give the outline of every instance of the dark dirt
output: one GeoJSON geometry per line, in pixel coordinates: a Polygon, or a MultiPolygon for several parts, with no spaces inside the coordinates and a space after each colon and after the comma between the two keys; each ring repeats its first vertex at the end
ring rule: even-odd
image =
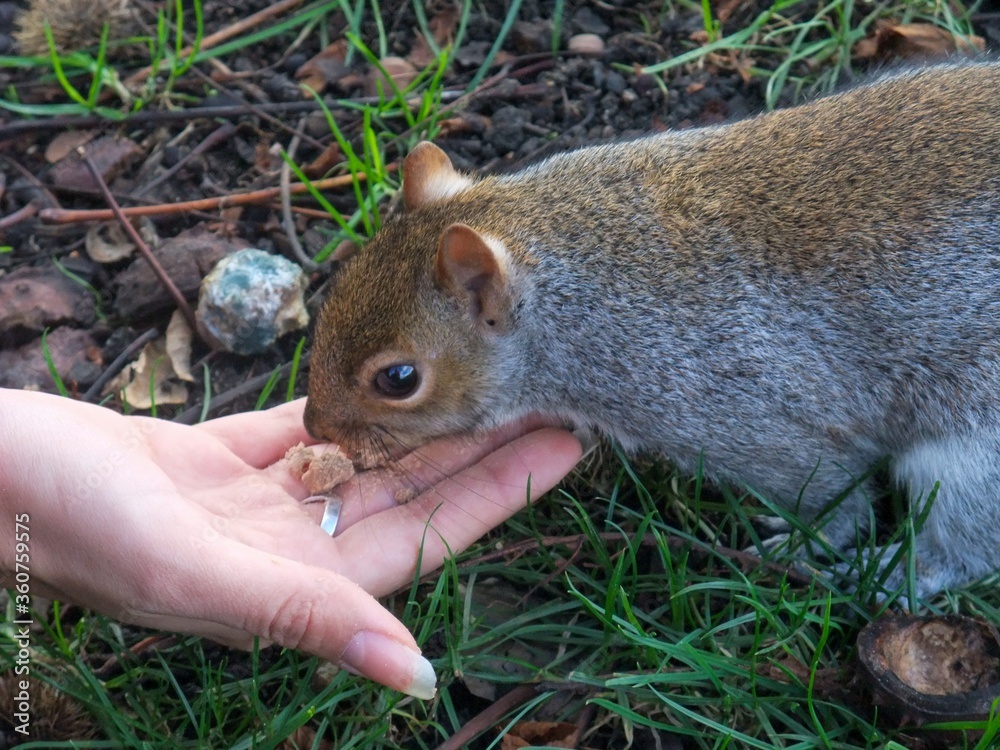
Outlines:
{"type": "MultiPolygon", "coordinates": [[[[298,43],[296,30],[222,58],[234,74],[210,83],[219,73],[206,64],[176,82],[170,107],[152,105],[128,123],[41,120],[24,129],[18,116],[0,108],[0,245],[11,249],[0,253],[0,387],[57,390],[42,352],[42,332],[60,377],[76,397],[87,392],[129,344],[152,328],[164,331],[174,304],[139,256],[107,264],[94,263],[83,250],[89,222],[45,223],[34,208],[97,209],[107,204],[70,156],[51,163],[45,153],[57,138],[81,129],[126,140],[128,147],[110,155],[102,171],[122,206],[179,202],[277,186],[281,162],[273,147],[287,147],[299,127],[305,133],[295,157],[301,165],[315,161],[333,140],[321,112],[306,109],[295,75],[321,48],[319,32],[298,43]],[[185,113],[179,107],[240,106],[239,115],[205,117],[185,113]],[[233,132],[212,140],[222,121],[231,123],[233,132]]],[[[486,90],[467,98],[438,141],[461,170],[508,171],[568,148],[667,129],[712,125],[763,110],[763,79],[745,79],[738,60],[721,58],[672,70],[661,81],[637,69],[690,50],[704,22],[699,11],[660,16],[661,2],[566,1],[558,55],[549,54],[555,0],[525,0],[486,90]],[[596,34],[604,48],[598,56],[568,53],[566,45],[577,34],[596,34]]],[[[161,243],[155,251],[189,301],[195,299],[199,282],[220,255],[246,245],[293,257],[273,199],[248,206],[170,214],[151,219],[161,243]],[[187,241],[193,233],[211,237],[203,246],[187,241]]],[[[222,354],[196,343],[194,362],[209,364],[213,386],[213,416],[253,407],[267,376],[289,361],[300,336],[291,334],[256,358],[222,354]]],[[[465,42],[445,80],[445,90],[463,92],[499,32],[507,7],[502,1],[474,3],[465,42]]],[[[352,63],[327,63],[325,96],[344,133],[357,144],[362,121],[359,112],[336,105],[336,97],[366,97],[369,68],[358,55],[352,63]]],[[[386,0],[382,5],[390,55],[411,56],[417,42],[417,23],[410,0],[386,0]]],[[[0,91],[15,91],[22,102],[52,102],[65,97],[53,83],[0,67],[0,91]]],[[[271,4],[262,0],[204,1],[206,33],[210,34],[271,4]]],[[[317,215],[298,215],[296,229],[307,251],[317,253],[330,243],[337,225],[317,215]]],[[[26,2],[0,2],[0,55],[15,53],[12,23],[26,2]]],[[[199,376],[185,404],[160,408],[160,417],[190,420],[200,412],[204,396],[199,376]]],[[[729,24],[733,29],[756,16],[762,6],[751,0],[735,4],[729,24]]],[[[348,214],[356,208],[353,193],[347,189],[326,195],[335,207],[348,214]]],[[[396,160],[408,134],[403,121],[394,124],[400,137],[387,146],[386,160],[396,160]]],[[[340,38],[345,25],[340,13],[331,13],[323,23],[331,41],[340,38]]],[[[335,263],[310,273],[313,304],[335,263]]],[[[375,44],[377,26],[368,18],[364,41],[375,44]]],[[[429,3],[428,19],[443,13],[448,3],[429,3]]],[[[473,716],[483,702],[471,696],[463,711],[473,716]]],[[[638,729],[635,746],[654,742],[638,729]]],[[[1000,35],[996,28],[983,27],[987,40],[1000,35]]],[[[308,197],[295,205],[318,208],[308,197]]],[[[107,405],[123,408],[114,394],[107,405]]],[[[757,66],[774,67],[758,56],[757,66]]]]}
{"type": "MultiPolygon", "coordinates": [[[[237,76],[205,99],[206,82],[190,73],[175,84],[173,103],[188,95],[199,106],[246,104],[248,111],[230,119],[235,131],[197,154],[193,152],[219,125],[218,119],[176,116],[164,121],[153,106],[134,124],[38,122],[38,127],[11,132],[20,118],[0,109],[0,170],[4,183],[0,197],[0,244],[12,249],[0,254],[0,353],[32,365],[5,372],[2,385],[56,391],[41,351],[41,332],[70,328],[87,332],[84,346],[52,350],[68,338],[63,333],[48,342],[62,378],[72,393],[84,393],[130,340],[153,325],[163,331],[173,304],[140,257],[98,265],[82,250],[89,223],[47,224],[25,207],[29,205],[88,209],[106,206],[90,176],[72,153],[50,164],[45,152],[59,136],[85,129],[120,144],[99,165],[122,206],[207,198],[276,185],[280,162],[271,148],[287,145],[303,114],[282,114],[280,107],[304,102],[294,74],[320,50],[317,33],[295,48],[293,32],[224,58],[237,76]],[[68,299],[38,300],[36,292],[16,293],[20,269],[35,267],[41,285],[65,284],[52,259],[90,286],[99,302],[99,316],[67,318],[61,311],[68,299]],[[253,106],[279,105],[274,115],[261,116],[253,106]],[[164,172],[179,164],[180,168],[163,180],[164,172]]],[[[505,44],[492,87],[468,99],[439,142],[462,170],[507,171],[570,147],[669,128],[712,124],[761,109],[761,85],[745,82],[736,71],[713,67],[676,71],[662,87],[654,77],[618,67],[653,64],[692,46],[688,38],[702,26],[700,16],[658,18],[658,3],[566,3],[561,33],[562,46],[576,34],[595,34],[605,46],[600,56],[550,55],[553,3],[527,1],[505,44]]],[[[188,299],[195,299],[198,282],[220,253],[244,244],[287,255],[288,243],[272,203],[235,210],[179,213],[152,220],[163,245],[155,250],[188,299]],[[203,251],[172,252],[169,239],[196,227],[215,236],[203,251]]],[[[289,336],[263,355],[245,359],[196,348],[195,359],[209,362],[217,395],[288,361],[298,337],[289,336]]],[[[506,8],[500,3],[486,3],[490,15],[473,11],[459,60],[445,78],[446,90],[463,90],[498,34],[506,8]]],[[[349,139],[359,132],[358,114],[337,107],[332,97],[363,97],[368,65],[355,61],[327,86],[327,97],[349,139]]],[[[383,3],[389,54],[407,56],[414,50],[417,25],[410,2],[383,3]]],[[[12,87],[24,102],[51,102],[62,96],[56,85],[0,68],[0,87],[12,87]]],[[[308,165],[332,139],[322,115],[314,111],[302,120],[307,138],[299,145],[297,160],[308,165]]],[[[268,5],[249,2],[205,4],[206,33],[211,33],[268,5]]],[[[300,219],[297,229],[308,252],[321,251],[337,227],[330,221],[300,219]]],[[[350,192],[328,195],[334,205],[348,213],[355,208],[350,192]]],[[[218,413],[252,406],[258,393],[252,390],[218,413]]],[[[0,19],[15,19],[23,3],[0,2],[0,19]]],[[[331,40],[339,37],[344,21],[334,12],[327,22],[331,40]]],[[[10,34],[0,32],[0,52],[16,48],[10,34]]],[[[197,407],[203,395],[194,386],[187,407],[197,407]]],[[[326,274],[314,272],[312,290],[320,288],[326,274]]],[[[161,417],[182,412],[184,405],[162,409],[161,417]]],[[[374,44],[376,28],[369,18],[367,42],[374,44]]],[[[389,145],[387,159],[395,158],[398,142],[389,145]]],[[[97,137],[87,145],[97,152],[97,137]]]]}

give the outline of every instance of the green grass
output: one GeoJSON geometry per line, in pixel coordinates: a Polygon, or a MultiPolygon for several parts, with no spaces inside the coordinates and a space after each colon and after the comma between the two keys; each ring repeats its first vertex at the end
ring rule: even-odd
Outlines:
{"type": "MultiPolygon", "coordinates": [[[[198,638],[179,637],[132,654],[141,633],[103,616],[54,605],[35,617],[47,626],[33,635],[32,677],[75,699],[92,720],[98,739],[74,743],[79,748],[277,748],[303,726],[338,748],[435,748],[510,688],[528,683],[538,691],[487,726],[473,747],[495,747],[517,717],[572,722],[589,715],[582,746],[666,746],[677,737],[685,748],[906,748],[912,735],[881,729],[870,706],[851,706],[847,684],[857,633],[879,610],[875,568],[860,572],[861,590],[845,592],[835,579],[819,575],[804,583],[792,570],[799,560],[781,551],[761,566],[733,553],[759,538],[751,520],[767,499],[712,489],[653,463],[634,469],[612,454],[598,471],[580,475],[433,576],[388,600],[433,660],[441,683],[436,700],[415,701],[339,671],[331,675],[317,660],[293,651],[228,652],[198,638]]],[[[0,105],[29,118],[93,112],[118,120],[141,108],[184,101],[178,90],[192,65],[242,52],[280,35],[309,33],[328,43],[325,19],[343,10],[353,59],[377,61],[387,52],[387,30],[374,0],[314,3],[214,49],[181,55],[185,34],[204,35],[198,4],[169,3],[129,70],[145,65],[163,66],[134,93],[121,86],[128,73],[109,64],[106,46],[48,58],[0,57],[0,66],[31,70],[62,87],[66,100],[26,106],[13,88],[0,93],[0,105]]],[[[834,86],[850,63],[849,49],[881,18],[930,21],[967,35],[967,12],[957,4],[915,2],[857,3],[849,0],[809,3],[775,0],[738,28],[713,17],[713,3],[668,3],[645,20],[651,29],[674,12],[701,19],[709,40],[647,70],[668,79],[675,69],[721,56],[753,58],[749,73],[765,82],[767,104],[834,86]]],[[[315,258],[319,263],[344,239],[362,241],[380,226],[382,206],[398,187],[398,175],[387,166],[421,138],[433,136],[449,109],[442,96],[456,47],[442,47],[432,65],[404,90],[390,84],[374,104],[344,101],[323,111],[351,174],[354,207],[343,215],[319,190],[312,195],[334,217],[327,247],[315,258]]],[[[969,613],[1000,624],[1000,596],[995,579],[935,598],[932,611],[969,613]]],[[[7,621],[0,624],[0,674],[11,668],[14,611],[8,604],[7,621]]],[[[952,746],[985,748],[1000,745],[1000,717],[986,722],[984,738],[952,746]]],[[[302,346],[284,393],[275,374],[258,402],[293,394],[302,346]]],[[[461,45],[473,5],[463,2],[456,36],[461,45]]],[[[471,88],[492,72],[485,64],[462,81],[471,88]]],[[[517,2],[500,24],[504,35],[516,19],[517,2]]],[[[421,2],[414,4],[419,27],[429,28],[421,2]]],[[[25,747],[71,747],[41,739],[25,747]]],[[[803,528],[802,534],[821,546],[821,538],[803,528]]],[[[297,179],[306,180],[298,164],[290,162],[297,179]]],[[[316,745],[299,734],[299,748],[316,745]]]]}
{"type": "MultiPolygon", "coordinates": [[[[44,619],[60,624],[33,638],[35,674],[80,700],[111,745],[82,743],[77,747],[274,747],[305,723],[340,748],[436,747],[492,701],[469,699],[465,680],[500,695],[517,684],[532,683],[539,687],[524,717],[574,722],[587,704],[594,709],[587,746],[608,747],[636,734],[682,737],[686,748],[885,748],[895,735],[873,726],[873,712],[843,703],[852,692],[847,681],[857,631],[871,619],[870,592],[848,593],[827,577],[800,584],[779,570],[794,559],[775,557],[775,567],[747,566],[730,554],[749,540],[747,507],[654,465],[635,473],[612,456],[599,491],[554,493],[545,503],[517,515],[497,537],[479,545],[431,579],[390,600],[432,659],[441,681],[439,696],[429,703],[409,699],[343,673],[324,681],[317,660],[292,651],[231,652],[187,636],[134,655],[127,651],[137,637],[105,617],[64,609],[44,619]],[[121,665],[95,674],[112,654],[121,665]],[[497,554],[499,541],[519,554],[497,554]]],[[[996,585],[984,584],[937,598],[936,611],[966,611],[1000,623],[996,585]]],[[[996,717],[989,731],[1000,740],[996,717]]]]}

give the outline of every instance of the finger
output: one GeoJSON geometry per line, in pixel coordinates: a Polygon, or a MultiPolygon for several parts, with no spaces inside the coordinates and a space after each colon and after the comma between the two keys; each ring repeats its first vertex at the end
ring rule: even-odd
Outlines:
{"type": "MultiPolygon", "coordinates": [[[[485,433],[438,439],[413,451],[388,468],[363,472],[338,487],[335,494],[345,502],[340,521],[341,533],[361,519],[394,507],[399,504],[400,491],[422,493],[448,477],[454,477],[457,473],[479,461],[505,444],[546,424],[543,418],[533,415],[485,433]]],[[[518,486],[522,491],[525,486],[522,482],[518,486]]]]}
{"type": "Polygon", "coordinates": [[[301,649],[327,659],[389,687],[417,697],[433,697],[435,680],[433,670],[404,626],[358,585],[336,572],[266,554],[229,540],[219,540],[211,555],[198,556],[205,563],[181,578],[182,582],[165,591],[156,609],[165,612],[185,612],[192,627],[209,628],[213,637],[242,631],[288,648],[301,649]],[[183,583],[188,582],[197,589],[185,592],[183,583]]]}
{"type": "Polygon", "coordinates": [[[341,572],[377,596],[393,590],[414,575],[417,559],[422,556],[422,572],[429,571],[441,564],[449,550],[458,552],[521,509],[550,489],[575,466],[582,453],[580,442],[566,431],[547,428],[526,435],[504,446],[452,478],[446,479],[413,501],[372,516],[348,529],[336,539],[341,572]]]}
{"type": "Polygon", "coordinates": [[[304,398],[260,412],[248,412],[215,419],[196,425],[198,429],[210,434],[226,445],[233,453],[252,466],[261,468],[271,465],[283,457],[288,448],[300,442],[311,445],[317,442],[305,429],[303,422],[304,398]]]}

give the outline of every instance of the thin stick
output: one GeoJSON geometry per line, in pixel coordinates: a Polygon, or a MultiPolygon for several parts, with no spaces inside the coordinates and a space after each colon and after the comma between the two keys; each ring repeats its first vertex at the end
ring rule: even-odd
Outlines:
{"type": "MultiPolygon", "coordinates": [[[[318,266],[307,254],[300,243],[296,232],[295,223],[291,210],[290,173],[290,161],[294,160],[301,139],[297,131],[292,138],[286,151],[286,158],[283,159],[280,174],[280,179],[282,224],[292,252],[296,259],[307,273],[311,273],[317,270],[318,266]]],[[[304,128],[306,120],[302,118],[299,123],[298,129],[300,132],[304,128]]]]}
{"type": "Polygon", "coordinates": [[[183,158],[179,160],[171,167],[154,179],[139,188],[130,195],[136,198],[143,196],[154,187],[166,181],[183,168],[190,160],[212,148],[217,144],[231,137],[237,130],[236,126],[228,122],[224,122],[197,145],[183,158]]]}
{"type": "Polygon", "coordinates": [[[155,328],[151,328],[138,337],[121,352],[82,396],[81,400],[85,402],[91,402],[98,397],[106,384],[120,372],[144,346],[159,336],[159,331],[155,328]]]}
{"type": "MultiPolygon", "coordinates": [[[[120,208],[121,214],[127,217],[168,215],[188,211],[203,211],[220,210],[228,207],[261,203],[280,197],[281,187],[273,187],[250,192],[177,203],[120,208]]],[[[43,209],[38,215],[44,223],[61,224],[94,221],[107,221],[117,217],[112,209],[79,210],[73,209],[43,209]]],[[[318,190],[325,190],[351,185],[355,176],[345,175],[311,182],[312,187],[318,190]]],[[[309,191],[310,187],[303,183],[294,183],[288,187],[292,194],[301,194],[309,191]]],[[[362,180],[366,177],[364,173],[358,173],[357,178],[362,180]]],[[[386,169],[396,169],[396,164],[389,164],[386,169]]]]}
{"type": "Polygon", "coordinates": [[[192,332],[198,331],[193,310],[140,235],[124,214],[92,159],[86,152],[83,146],[76,148],[78,153],[92,174],[110,208],[113,218],[117,218],[129,236],[151,267],[154,273],[174,300],[192,332]]]}
{"type": "MultiPolygon", "coordinates": [[[[250,29],[273,17],[281,14],[301,4],[303,0],[282,0],[223,29],[202,39],[197,51],[205,51],[250,29]]],[[[138,85],[154,71],[149,66],[136,72],[126,80],[126,86],[138,85]]],[[[194,50],[193,46],[188,46],[181,50],[177,57],[184,58],[191,54],[194,50]]],[[[169,62],[164,60],[160,66],[166,66],[169,62]]]]}
{"type": "Polygon", "coordinates": [[[443,743],[438,746],[436,750],[459,750],[464,747],[479,734],[494,725],[506,714],[530,700],[538,694],[539,686],[531,684],[523,684],[516,687],[505,695],[495,701],[489,706],[462,726],[456,733],[443,743]]]}

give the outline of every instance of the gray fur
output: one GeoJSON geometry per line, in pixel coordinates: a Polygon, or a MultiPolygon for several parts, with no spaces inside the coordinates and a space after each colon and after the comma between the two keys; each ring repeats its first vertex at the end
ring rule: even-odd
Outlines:
{"type": "MultiPolygon", "coordinates": [[[[1000,100],[1000,64],[982,63],[931,67],[894,76],[811,104],[730,125],[573,152],[508,177],[482,179],[447,199],[408,212],[390,224],[346,269],[324,323],[339,327],[318,350],[323,382],[310,384],[313,432],[330,433],[321,425],[378,424],[419,441],[444,431],[486,427],[535,410],[596,428],[630,450],[659,453],[692,472],[701,460],[709,477],[747,484],[810,521],[876,463],[889,456],[894,478],[918,500],[942,483],[927,525],[916,539],[918,593],[925,596],[1000,569],[1000,100]],[[448,351],[476,353],[458,372],[436,372],[437,381],[463,390],[455,405],[435,409],[434,393],[418,405],[422,416],[368,417],[350,388],[351,372],[332,372],[364,339],[362,330],[348,331],[357,309],[411,320],[392,345],[422,353],[441,331],[448,351]],[[465,223],[507,248],[514,324],[505,332],[482,331],[434,280],[435,237],[454,222],[465,223]],[[381,280],[376,265],[415,265],[411,297],[387,301],[395,282],[381,280]]],[[[861,488],[843,502],[822,532],[835,546],[848,547],[869,522],[870,508],[861,488]]]]}

